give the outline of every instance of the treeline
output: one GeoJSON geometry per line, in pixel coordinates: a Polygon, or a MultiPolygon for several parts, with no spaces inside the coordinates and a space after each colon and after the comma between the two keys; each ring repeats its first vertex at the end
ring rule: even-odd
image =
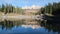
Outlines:
{"type": "Polygon", "coordinates": [[[19,7],[14,7],[13,5],[9,4],[4,4],[0,5],[0,12],[4,12],[5,14],[10,13],[23,13],[23,10],[19,7]]]}
{"type": "Polygon", "coordinates": [[[59,15],[60,13],[60,2],[58,3],[52,3],[54,4],[48,3],[48,5],[46,5],[46,6],[41,8],[40,11],[41,9],[41,13],[45,14],[46,13],[54,15],[59,15]]]}

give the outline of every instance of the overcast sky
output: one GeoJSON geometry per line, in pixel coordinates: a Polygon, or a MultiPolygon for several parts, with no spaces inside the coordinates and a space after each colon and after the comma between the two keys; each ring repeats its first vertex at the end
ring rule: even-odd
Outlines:
{"type": "Polygon", "coordinates": [[[11,5],[21,7],[26,6],[33,6],[31,5],[43,6],[47,5],[48,3],[59,2],[60,2],[60,0],[0,0],[0,6],[3,2],[3,4],[9,3],[7,4],[13,4],[11,5]]]}

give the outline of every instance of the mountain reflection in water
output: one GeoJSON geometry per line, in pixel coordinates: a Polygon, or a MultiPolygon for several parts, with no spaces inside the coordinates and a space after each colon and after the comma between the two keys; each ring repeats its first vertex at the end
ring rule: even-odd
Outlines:
{"type": "Polygon", "coordinates": [[[45,23],[40,21],[32,20],[3,20],[5,21],[0,21],[0,34],[5,34],[3,33],[8,34],[10,33],[13,34],[11,33],[16,34],[59,34],[60,30],[58,25],[58,28],[55,24],[55,26],[51,24],[45,23]],[[33,24],[32,25],[32,23],[33,23],[33,24]]]}

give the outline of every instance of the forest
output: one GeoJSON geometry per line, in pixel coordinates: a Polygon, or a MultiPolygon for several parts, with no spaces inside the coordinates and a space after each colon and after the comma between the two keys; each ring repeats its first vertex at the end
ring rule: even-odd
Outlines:
{"type": "Polygon", "coordinates": [[[45,6],[40,9],[41,11],[41,13],[46,14],[56,15],[60,15],[60,2],[56,3],[55,1],[54,3],[50,4],[52,3],[47,3],[49,4],[45,6]]]}
{"type": "Polygon", "coordinates": [[[1,5],[0,6],[0,12],[3,12],[4,14],[11,13],[23,13],[23,11],[20,7],[16,7],[11,4],[3,4],[1,5]]]}

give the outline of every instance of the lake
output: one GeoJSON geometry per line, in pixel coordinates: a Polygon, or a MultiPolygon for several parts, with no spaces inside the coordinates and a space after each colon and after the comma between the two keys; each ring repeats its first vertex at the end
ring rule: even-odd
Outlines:
{"type": "Polygon", "coordinates": [[[16,20],[10,19],[3,19],[5,20],[0,20],[0,34],[60,34],[60,28],[59,30],[60,27],[56,25],[55,26],[51,24],[44,22],[43,22],[39,20],[31,19],[26,19],[18,20],[14,19],[16,20]]]}

